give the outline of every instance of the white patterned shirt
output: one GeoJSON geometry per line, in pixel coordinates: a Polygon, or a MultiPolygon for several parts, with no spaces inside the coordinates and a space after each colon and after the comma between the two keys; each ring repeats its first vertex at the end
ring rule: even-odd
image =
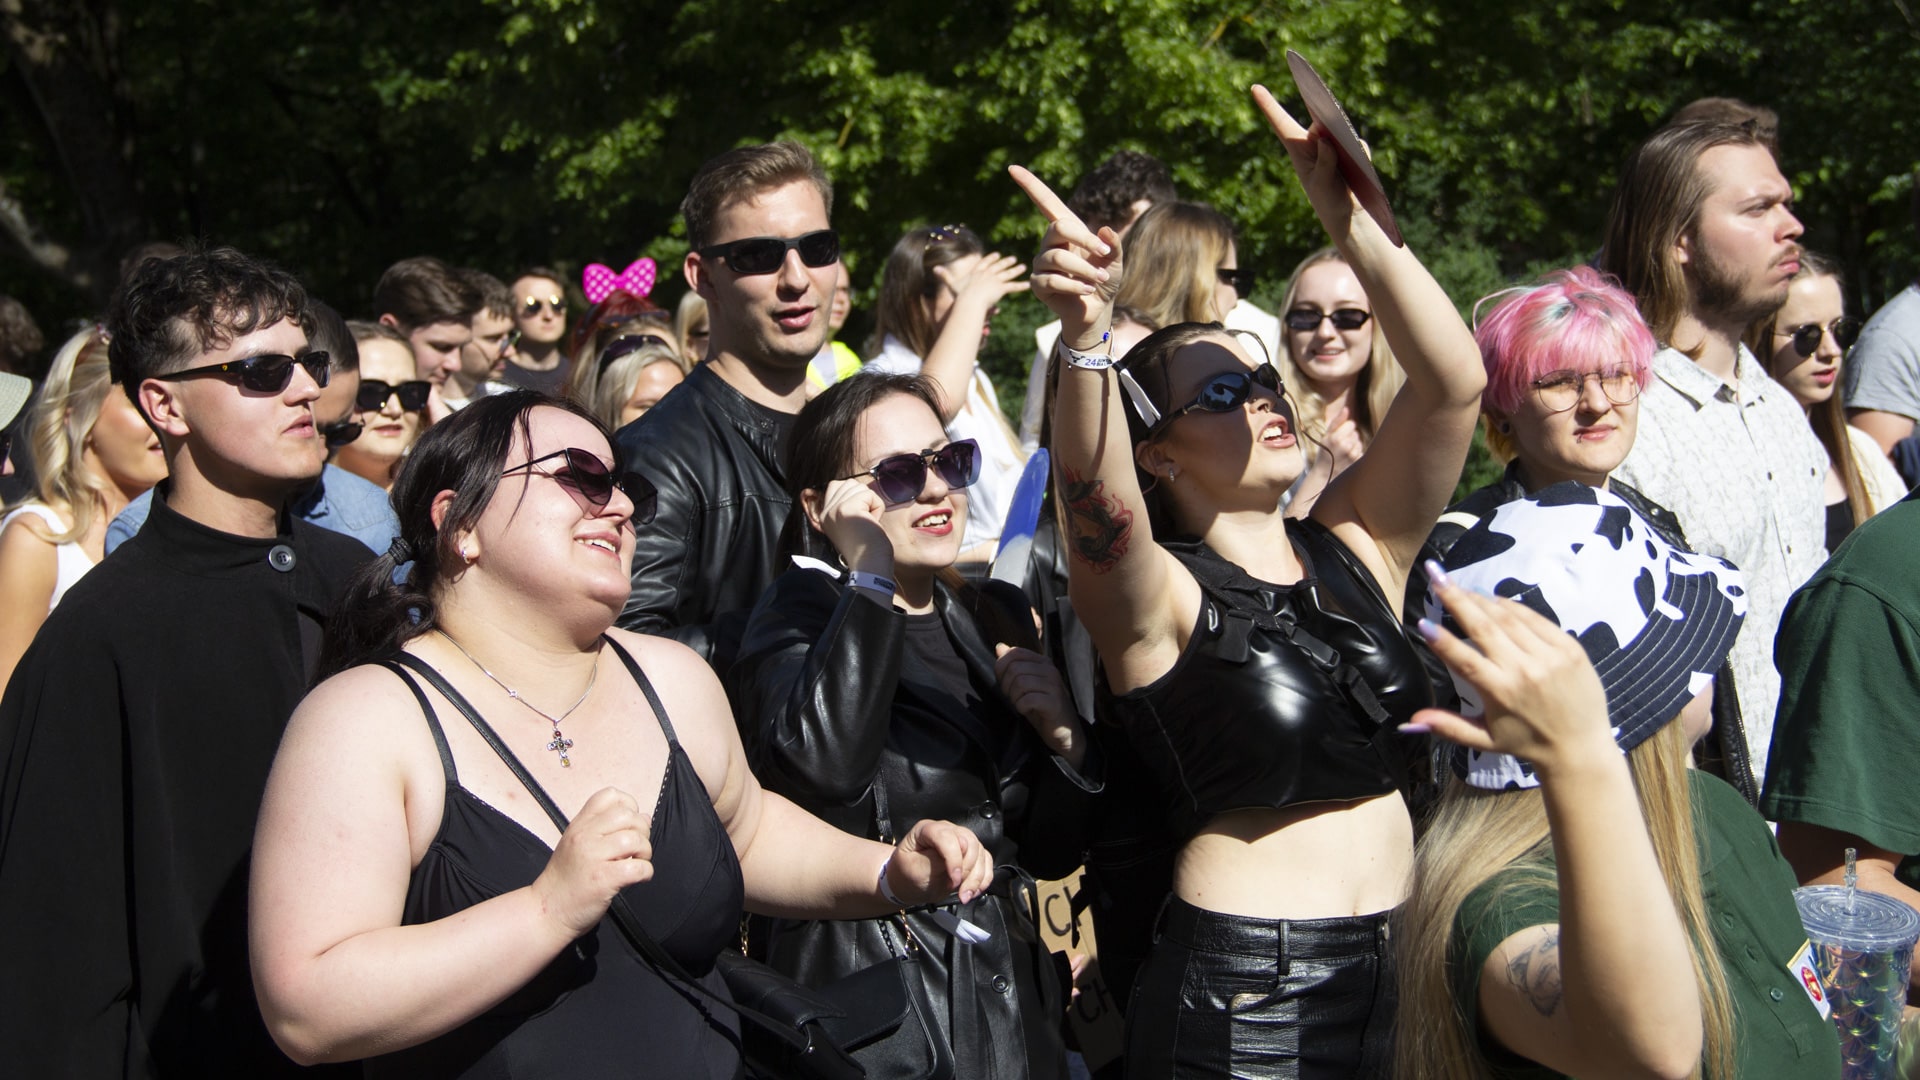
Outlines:
{"type": "Polygon", "coordinates": [[[1673,348],[1662,349],[1652,358],[1655,378],[1641,396],[1636,443],[1614,476],[1675,513],[1693,549],[1727,559],[1743,570],[1749,597],[1746,619],[1730,654],[1754,776],[1764,777],[1780,685],[1772,646],[1787,600],[1824,562],[1824,480],[1829,461],[1798,402],[1741,346],[1735,371],[1736,385],[1728,385],[1673,348]]]}

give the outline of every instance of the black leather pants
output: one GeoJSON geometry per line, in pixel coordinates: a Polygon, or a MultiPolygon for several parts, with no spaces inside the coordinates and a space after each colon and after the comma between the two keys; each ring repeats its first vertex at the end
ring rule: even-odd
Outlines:
{"type": "Polygon", "coordinates": [[[1310,920],[1263,920],[1209,912],[1170,896],[1161,915],[1152,952],[1138,978],[1127,1015],[1127,1077],[1131,1080],[1157,1080],[1168,1077],[1229,1077],[1256,1080],[1324,1080],[1387,1077],[1392,1066],[1391,1034],[1396,1001],[1386,912],[1357,917],[1310,920]]]}

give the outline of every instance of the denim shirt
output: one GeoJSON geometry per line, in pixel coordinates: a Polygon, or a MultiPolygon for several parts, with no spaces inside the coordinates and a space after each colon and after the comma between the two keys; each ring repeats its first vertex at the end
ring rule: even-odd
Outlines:
{"type": "MultiPolygon", "coordinates": [[[[313,485],[294,502],[291,510],[295,516],[312,524],[353,537],[377,554],[386,552],[397,533],[397,521],[391,509],[386,492],[378,486],[329,463],[313,485]]],[[[104,550],[109,553],[137,532],[148,516],[152,497],[150,490],[135,498],[108,526],[104,550]]]]}

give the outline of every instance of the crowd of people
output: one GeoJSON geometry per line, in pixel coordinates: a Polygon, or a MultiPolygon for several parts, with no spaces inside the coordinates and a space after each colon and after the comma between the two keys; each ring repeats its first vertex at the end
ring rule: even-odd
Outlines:
{"type": "MultiPolygon", "coordinates": [[[[393,263],[347,319],[281,268],[227,246],[136,250],[108,310],[57,347],[39,383],[0,371],[0,927],[0,1059],[26,1076],[277,1076],[317,1069],[404,1077],[845,1075],[793,1057],[769,1066],[729,958],[824,993],[897,967],[934,1054],[911,1071],[843,1028],[833,1058],[874,1076],[1139,1077],[1841,1076],[1840,1042],[1790,964],[1807,940],[1791,892],[1856,867],[1861,885],[1920,907],[1920,809],[1908,793],[1920,750],[1900,718],[1920,705],[1920,505],[1920,280],[1864,323],[1848,312],[1842,267],[1802,246],[1771,113],[1727,98],[1689,105],[1626,158],[1596,258],[1479,299],[1470,324],[1343,163],[1349,133],[1299,122],[1259,86],[1252,93],[1326,235],[1263,311],[1229,212],[1181,197],[1162,162],[1120,151],[1061,196],[1041,176],[1009,170],[1046,230],[1034,252],[1002,253],[964,224],[916,224],[886,253],[865,349],[837,342],[853,297],[825,170],[795,142],[740,147],[706,161],[683,199],[685,296],[664,307],[653,261],[499,276],[420,255],[393,263]],[[1103,982],[1125,1017],[1124,1053],[1089,1062],[1066,1019],[1085,961],[1048,951],[1040,884],[1079,873],[1103,982]],[[1022,416],[1009,417],[979,355],[1000,301],[1029,289],[1045,306],[1022,416]],[[1456,500],[1477,430],[1505,473],[1456,500]],[[1052,463],[1038,511],[1017,494],[1039,449],[1052,463]]],[[[0,362],[25,370],[48,345],[19,304],[0,297],[0,362]]]]}

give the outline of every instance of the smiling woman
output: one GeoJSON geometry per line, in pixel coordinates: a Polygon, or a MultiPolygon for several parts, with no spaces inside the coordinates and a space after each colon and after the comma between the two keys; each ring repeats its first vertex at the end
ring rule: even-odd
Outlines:
{"type": "Polygon", "coordinates": [[[59,603],[66,590],[103,557],[107,525],[128,502],[168,475],[158,439],[118,384],[111,382],[106,334],[92,326],[71,338],[59,351],[24,426],[37,472],[35,497],[9,508],[0,519],[0,688],[4,685],[50,610],[59,603]]]}
{"type": "Polygon", "coordinates": [[[866,371],[832,385],[804,408],[793,432],[786,472],[795,505],[782,538],[782,552],[796,558],[756,605],[729,682],[752,764],[762,783],[851,833],[884,840],[917,819],[945,816],[968,827],[999,867],[993,887],[972,902],[909,912],[903,919],[773,920],[764,934],[771,964],[809,984],[824,985],[919,942],[918,972],[936,1012],[946,1016],[957,1077],[1056,1077],[1065,1071],[1058,1026],[1065,994],[1033,922],[1033,879],[1060,877],[1078,865],[1092,790],[1085,734],[1053,667],[1032,650],[1034,616],[1018,588],[994,581],[978,588],[960,582],[951,569],[961,549],[981,455],[972,440],[949,442],[926,379],[866,371]],[[968,923],[991,935],[975,941],[968,923]]]}
{"type": "Polygon", "coordinates": [[[402,334],[388,325],[353,321],[348,325],[359,348],[361,380],[351,420],[360,434],[334,451],[334,464],[384,489],[392,488],[395,472],[418,437],[431,383],[417,378],[415,358],[402,334]]]}

